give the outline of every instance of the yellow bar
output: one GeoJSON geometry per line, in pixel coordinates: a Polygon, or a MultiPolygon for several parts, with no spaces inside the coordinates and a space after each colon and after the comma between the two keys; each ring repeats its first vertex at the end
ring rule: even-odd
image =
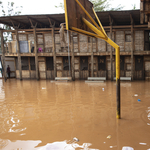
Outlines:
{"type": "Polygon", "coordinates": [[[104,38],[105,39],[107,39],[107,37],[103,34],[104,33],[97,29],[97,28],[84,18],[82,18],[83,22],[92,30],[98,35],[104,38]]]}
{"type": "Polygon", "coordinates": [[[93,7],[92,9],[97,20],[102,30],[105,35],[106,37],[107,35],[99,19],[93,7]]]}
{"type": "Polygon", "coordinates": [[[81,8],[86,14],[96,27],[100,30],[102,30],[100,28],[94,20],[90,15],[85,9],[82,5],[82,4],[77,0],[76,1],[81,8]]]}
{"type": "Polygon", "coordinates": [[[66,0],[64,0],[64,4],[65,14],[66,28],[66,30],[69,30],[68,19],[67,8],[66,4],[66,0]]]}
{"type": "Polygon", "coordinates": [[[116,49],[116,82],[118,78],[119,80],[120,78],[120,47],[119,47],[117,48],[116,49]]]}
{"type": "Polygon", "coordinates": [[[117,109],[116,115],[117,119],[120,119],[121,118],[120,113],[121,115],[120,111],[121,113],[121,107],[120,109],[121,104],[120,99],[120,47],[119,47],[117,48],[116,49],[116,95],[117,109]]]}
{"type": "Polygon", "coordinates": [[[111,46],[115,48],[115,49],[119,47],[116,43],[109,38],[106,40],[105,41],[111,45],[111,46]]]}
{"type": "Polygon", "coordinates": [[[102,37],[100,37],[100,36],[90,32],[83,30],[73,27],[70,28],[70,29],[78,32],[81,33],[94,37],[100,38],[106,40],[102,37]]]}

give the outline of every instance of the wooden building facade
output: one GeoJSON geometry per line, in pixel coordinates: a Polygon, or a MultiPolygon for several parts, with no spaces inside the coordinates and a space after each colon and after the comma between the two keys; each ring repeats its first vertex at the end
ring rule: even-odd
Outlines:
{"type": "MultiPolygon", "coordinates": [[[[103,40],[86,36],[81,34],[64,31],[64,41],[59,32],[60,28],[60,24],[65,22],[64,14],[58,14],[56,15],[45,15],[1,17],[0,22],[7,25],[11,26],[16,30],[1,30],[1,38],[3,39],[3,32],[12,32],[12,41],[7,43],[7,48],[4,44],[2,40],[1,40],[2,48],[2,61],[5,66],[5,57],[15,58],[16,78],[23,79],[47,79],[52,80],[56,77],[67,77],[71,76],[74,80],[80,79],[85,80],[89,77],[106,77],[107,80],[113,80],[115,76],[115,50],[103,40]]],[[[150,79],[150,30],[147,24],[140,24],[140,10],[133,10],[131,11],[122,11],[98,12],[97,14],[101,21],[108,36],[120,46],[120,51],[121,59],[120,61],[121,77],[130,77],[134,80],[146,80],[150,79]]]]}

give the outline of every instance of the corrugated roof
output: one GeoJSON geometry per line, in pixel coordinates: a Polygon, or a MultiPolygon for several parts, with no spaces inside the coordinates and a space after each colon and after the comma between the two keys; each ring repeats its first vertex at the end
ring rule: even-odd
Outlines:
{"type": "MultiPolygon", "coordinates": [[[[16,28],[19,24],[19,29],[28,29],[32,28],[31,26],[31,22],[32,22],[34,26],[37,22],[37,28],[48,28],[50,27],[50,23],[49,20],[51,20],[52,24],[55,22],[55,27],[59,27],[60,25],[60,23],[64,23],[65,21],[65,15],[63,14],[46,14],[44,15],[26,15],[14,16],[10,16],[0,17],[0,23],[8,25],[14,27],[12,26],[16,26],[16,28]]],[[[140,10],[128,10],[126,11],[109,11],[97,12],[97,14],[101,21],[103,26],[109,26],[110,24],[110,16],[113,20],[113,24],[116,25],[129,25],[131,24],[131,20],[130,16],[132,15],[132,17],[134,21],[135,25],[139,25],[140,23],[140,10]]]]}

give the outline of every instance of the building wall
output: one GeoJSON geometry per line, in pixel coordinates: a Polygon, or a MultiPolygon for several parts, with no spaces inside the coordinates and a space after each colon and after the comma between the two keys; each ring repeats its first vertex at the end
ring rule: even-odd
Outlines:
{"type": "MultiPolygon", "coordinates": [[[[111,69],[110,52],[112,48],[113,54],[113,75],[115,78],[115,50],[107,43],[103,40],[95,38],[88,37],[84,35],[73,33],[73,48],[75,56],[74,63],[76,64],[74,65],[75,71],[75,79],[85,79],[89,76],[91,76],[91,53],[93,50],[94,54],[94,75],[95,77],[104,76],[109,80],[111,79],[111,69]],[[100,55],[106,56],[106,69],[107,70],[103,71],[98,70],[98,56],[102,56],[100,55]],[[87,56],[88,58],[88,70],[86,71],[81,71],[80,68],[80,57],[82,56],[87,56]]],[[[124,58],[124,70],[121,70],[121,76],[126,77],[131,77],[131,53],[130,53],[132,48],[131,37],[131,31],[129,30],[114,30],[112,33],[112,40],[117,43],[120,47],[120,50],[121,54],[124,58]],[[125,52],[129,52],[129,54],[127,53],[122,53],[125,52]]],[[[64,56],[68,56],[68,48],[69,50],[69,54],[71,55],[71,44],[70,33],[68,38],[67,33],[65,33],[64,38],[64,40],[61,39],[60,34],[56,33],[55,34],[55,40],[56,62],[57,76],[62,77],[69,76],[72,72],[67,70],[63,70],[63,58],[64,56]],[[69,48],[68,47],[68,41],[69,43],[69,48]]],[[[150,78],[150,56],[148,55],[144,56],[142,52],[144,52],[145,51],[144,46],[145,41],[144,40],[144,30],[134,30],[134,53],[135,53],[139,52],[138,55],[143,55],[143,60],[144,58],[143,65],[144,67],[143,72],[146,80],[150,78]]],[[[40,46],[43,50],[43,53],[51,53],[51,56],[53,56],[52,51],[53,53],[52,32],[50,31],[46,33],[37,34],[37,41],[38,49],[40,46]]],[[[48,71],[50,70],[46,70],[46,61],[45,56],[38,58],[39,69],[39,73],[40,79],[54,79],[54,70],[48,71]]],[[[31,47],[34,46],[34,38],[33,34],[20,34],[19,36],[19,40],[22,41],[27,40],[31,41],[31,47]]],[[[35,78],[35,71],[30,69],[28,70],[29,71],[25,70],[22,71],[23,75],[23,78],[35,78]]],[[[136,56],[134,54],[134,74],[136,78],[138,75],[138,71],[136,74],[135,69],[135,58],[136,56]]],[[[18,69],[16,69],[16,77],[19,78],[18,71],[18,69]]],[[[13,35],[13,36],[13,41],[15,41],[17,36],[13,35]]],[[[110,37],[110,33],[109,31],[105,32],[107,33],[108,37],[110,37]]],[[[9,50],[11,48],[10,44],[9,46],[9,50]]]]}

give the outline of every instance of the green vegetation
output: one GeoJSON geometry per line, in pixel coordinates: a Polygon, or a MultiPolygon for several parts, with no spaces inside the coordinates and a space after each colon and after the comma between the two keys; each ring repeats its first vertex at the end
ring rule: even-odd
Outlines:
{"type": "MultiPolygon", "coordinates": [[[[110,2],[110,0],[89,0],[94,4],[94,8],[96,12],[101,11],[115,11],[123,9],[123,6],[119,5],[115,8],[112,8],[110,2]]],[[[60,8],[64,9],[64,5],[65,4],[61,3],[57,6],[54,7],[59,8],[60,8]]]]}

